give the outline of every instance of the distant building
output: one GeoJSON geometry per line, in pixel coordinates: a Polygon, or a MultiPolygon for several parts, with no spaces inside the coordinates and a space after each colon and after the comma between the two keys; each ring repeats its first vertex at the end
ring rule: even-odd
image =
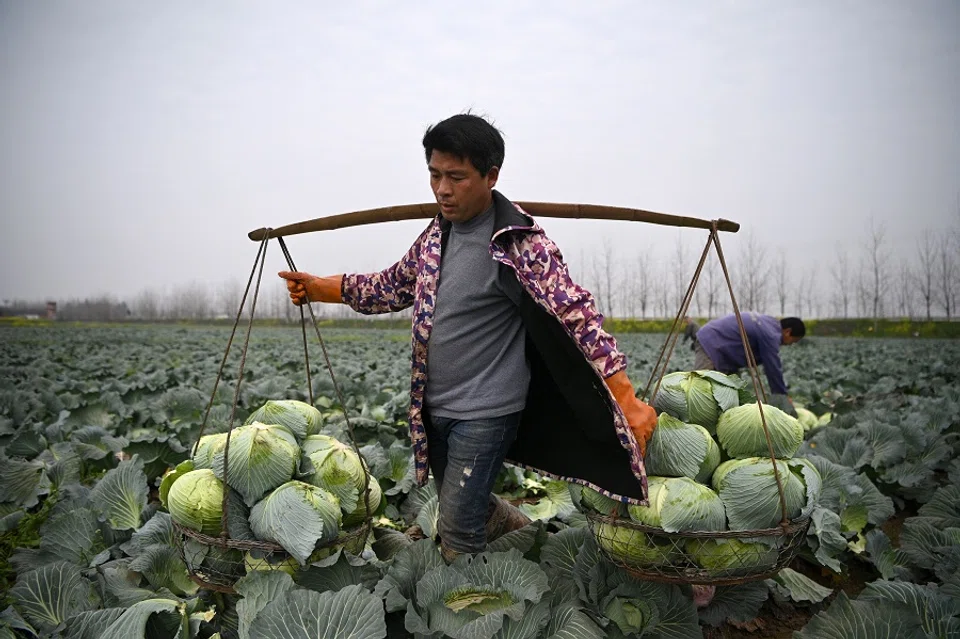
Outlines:
{"type": "MultiPolygon", "coordinates": [[[[46,307],[36,303],[30,303],[18,301],[12,301],[0,306],[0,317],[19,317],[29,319],[47,318],[51,302],[47,302],[46,307]]],[[[52,302],[55,316],[56,312],[56,303],[52,302]]]]}

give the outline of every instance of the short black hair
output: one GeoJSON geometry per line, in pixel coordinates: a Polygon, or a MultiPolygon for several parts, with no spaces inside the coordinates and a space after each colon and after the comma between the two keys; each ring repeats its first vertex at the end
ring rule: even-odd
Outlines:
{"type": "Polygon", "coordinates": [[[422,141],[427,162],[429,162],[433,151],[437,150],[464,159],[468,159],[481,175],[487,175],[493,167],[502,168],[505,154],[505,144],[500,131],[484,118],[467,112],[455,115],[427,128],[422,141]]]}
{"type": "Polygon", "coordinates": [[[791,329],[791,336],[798,338],[804,337],[806,331],[804,322],[799,317],[785,317],[780,320],[782,329],[791,329]]]}

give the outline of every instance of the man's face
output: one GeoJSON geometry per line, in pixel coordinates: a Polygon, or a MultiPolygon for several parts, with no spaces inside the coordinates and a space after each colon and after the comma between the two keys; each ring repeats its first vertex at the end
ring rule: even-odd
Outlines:
{"type": "Polygon", "coordinates": [[[468,159],[462,158],[440,151],[433,150],[428,165],[431,186],[437,202],[440,206],[441,214],[446,220],[457,223],[468,221],[488,208],[492,200],[492,190],[498,179],[499,167],[493,167],[487,175],[481,175],[468,159]]]}
{"type": "Polygon", "coordinates": [[[790,345],[794,344],[798,342],[803,338],[799,337],[794,337],[792,334],[792,329],[782,329],[783,335],[783,341],[782,339],[784,345],[790,345]]]}

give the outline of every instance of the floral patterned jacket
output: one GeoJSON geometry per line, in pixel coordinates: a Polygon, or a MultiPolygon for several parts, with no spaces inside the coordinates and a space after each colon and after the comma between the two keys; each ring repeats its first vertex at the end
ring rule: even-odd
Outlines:
{"type": "MultiPolygon", "coordinates": [[[[491,258],[500,263],[502,281],[515,283],[522,291],[520,308],[527,334],[527,350],[531,365],[531,387],[516,443],[507,455],[509,461],[550,476],[588,486],[622,502],[646,504],[646,474],[639,448],[621,410],[602,380],[626,368],[626,357],[618,350],[614,338],[602,329],[603,318],[591,294],[572,281],[559,249],[528,214],[494,190],[496,226],[490,245],[491,258]]],[[[427,351],[432,327],[442,248],[450,224],[437,215],[398,262],[379,273],[345,275],[342,286],[343,301],[362,314],[394,312],[413,306],[411,399],[409,421],[418,485],[424,485],[428,477],[428,443],[424,425],[427,351]]]]}

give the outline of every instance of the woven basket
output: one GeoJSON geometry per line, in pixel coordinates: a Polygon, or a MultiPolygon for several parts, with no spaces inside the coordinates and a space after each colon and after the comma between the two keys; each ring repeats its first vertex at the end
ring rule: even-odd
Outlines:
{"type": "MultiPolygon", "coordinates": [[[[292,575],[300,567],[296,560],[278,544],[256,540],[238,540],[227,537],[212,537],[174,523],[176,546],[192,580],[203,588],[231,594],[237,594],[233,586],[239,578],[254,570],[282,570],[292,575]]],[[[316,561],[331,555],[341,549],[356,555],[360,554],[363,550],[371,529],[369,520],[357,527],[342,531],[338,537],[317,546],[310,559],[316,561]]]]}
{"type": "Polygon", "coordinates": [[[586,516],[601,552],[609,561],[643,580],[672,583],[723,585],[738,584],[770,577],[792,561],[804,539],[810,523],[809,518],[796,519],[774,529],[713,532],[699,531],[668,533],[661,529],[637,523],[628,518],[611,516],[588,512],[586,516]],[[630,552],[625,552],[628,544],[631,548],[630,552]]]}

